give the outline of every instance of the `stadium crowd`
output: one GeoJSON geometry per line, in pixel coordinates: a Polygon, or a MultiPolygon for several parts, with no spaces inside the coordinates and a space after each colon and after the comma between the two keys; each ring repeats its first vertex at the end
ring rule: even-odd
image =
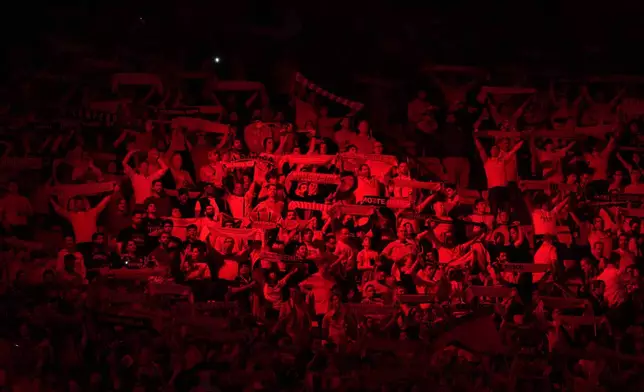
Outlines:
{"type": "Polygon", "coordinates": [[[644,244],[641,225],[644,169],[640,157],[641,114],[625,92],[580,84],[563,90],[554,83],[544,89],[474,86],[460,97],[445,85],[443,97],[421,91],[409,102],[407,128],[374,131],[360,116],[362,108],[299,80],[302,94],[280,108],[254,107],[260,99],[228,95],[215,121],[192,111],[189,93],[151,106],[149,97],[120,104],[112,122],[94,119],[38,121],[8,105],[3,115],[2,152],[3,195],[0,201],[2,248],[1,268],[0,389],[10,391],[223,391],[434,390],[449,391],[550,390],[641,390],[644,343],[641,278],[644,244]],[[420,154],[411,157],[395,141],[411,139],[420,154]],[[304,108],[315,115],[302,121],[304,108]]]}

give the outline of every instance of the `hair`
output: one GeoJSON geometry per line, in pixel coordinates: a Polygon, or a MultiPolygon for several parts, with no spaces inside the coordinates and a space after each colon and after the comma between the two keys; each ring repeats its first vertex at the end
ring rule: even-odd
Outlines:
{"type": "Polygon", "coordinates": [[[104,233],[99,232],[95,232],[97,233],[92,234],[92,240],[96,240],[99,236],[104,236],[104,233]]]}
{"type": "Polygon", "coordinates": [[[163,220],[162,224],[164,225],[162,226],[169,225],[174,226],[174,224],[173,220],[169,219],[165,219],[167,220],[163,220]]]}
{"type": "Polygon", "coordinates": [[[198,229],[197,225],[193,224],[191,224],[187,226],[186,230],[190,230],[193,229],[197,230],[198,229]]]}
{"type": "Polygon", "coordinates": [[[200,254],[205,253],[206,253],[207,249],[207,247],[205,243],[198,242],[192,245],[193,249],[195,248],[198,249],[198,250],[200,254]]]}

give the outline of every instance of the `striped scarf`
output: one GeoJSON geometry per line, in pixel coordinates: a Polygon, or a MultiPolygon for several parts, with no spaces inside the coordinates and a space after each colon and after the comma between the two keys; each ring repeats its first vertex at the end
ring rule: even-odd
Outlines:
{"type": "Polygon", "coordinates": [[[357,111],[361,110],[364,106],[364,104],[347,99],[336,95],[329,92],[330,91],[325,90],[313,83],[298,72],[296,75],[296,82],[312,91],[329,99],[337,103],[341,104],[350,108],[357,111]]]}

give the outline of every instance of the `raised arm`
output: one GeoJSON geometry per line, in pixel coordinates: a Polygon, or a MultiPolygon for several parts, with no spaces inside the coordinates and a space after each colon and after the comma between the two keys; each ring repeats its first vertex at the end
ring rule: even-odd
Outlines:
{"type": "Polygon", "coordinates": [[[568,202],[570,198],[568,195],[566,198],[565,198],[554,207],[552,211],[553,214],[557,214],[560,210],[564,208],[568,202]]]}
{"type": "Polygon", "coordinates": [[[505,159],[509,159],[513,157],[523,145],[524,141],[522,140],[517,143],[514,146],[505,156],[505,159]]]}
{"type": "Polygon", "coordinates": [[[98,214],[104,210],[107,206],[110,201],[114,196],[120,187],[116,186],[115,186],[111,194],[104,197],[94,209],[96,210],[97,214],[98,214]]]}
{"type": "Polygon", "coordinates": [[[226,132],[221,136],[221,140],[219,142],[215,147],[216,150],[220,150],[226,143],[228,141],[230,132],[230,128],[227,128],[226,132]]]}
{"type": "Polygon", "coordinates": [[[307,152],[307,155],[313,155],[317,152],[315,151],[316,147],[316,141],[315,134],[311,134],[311,139],[309,144],[309,148],[307,152]]]}
{"type": "Polygon", "coordinates": [[[555,108],[558,104],[556,94],[555,92],[554,81],[551,80],[549,84],[549,88],[548,92],[549,94],[549,98],[551,102],[551,104],[555,106],[555,108]]]}
{"type": "Polygon", "coordinates": [[[439,192],[435,192],[424,199],[421,203],[416,206],[416,211],[420,213],[421,212],[432,202],[434,201],[439,194],[439,192]]]}
{"type": "Polygon", "coordinates": [[[97,167],[95,165],[93,161],[94,160],[90,160],[88,164],[89,169],[90,169],[95,176],[100,180],[98,181],[102,181],[103,177],[103,174],[101,170],[97,167]]]}
{"type": "Polygon", "coordinates": [[[484,164],[488,159],[488,157],[484,147],[483,146],[480,141],[476,136],[474,139],[476,146],[476,147],[483,162],[484,164]]]}
{"type": "Polygon", "coordinates": [[[434,231],[430,223],[428,226],[427,230],[424,231],[418,234],[416,238],[417,242],[423,238],[427,237],[437,248],[440,247],[444,247],[444,243],[436,236],[434,231]]]}
{"type": "Polygon", "coordinates": [[[576,141],[573,141],[566,146],[561,149],[560,148],[560,152],[564,153],[564,154],[568,152],[570,149],[576,145],[576,141]]]}
{"type": "Polygon", "coordinates": [[[497,126],[503,122],[504,118],[499,113],[495,103],[493,101],[491,97],[488,97],[487,102],[487,108],[489,113],[497,126]]]}
{"type": "Polygon", "coordinates": [[[615,135],[612,135],[610,138],[608,143],[604,149],[601,154],[606,157],[608,157],[615,149],[617,145],[615,135]]]}
{"type": "Polygon", "coordinates": [[[60,206],[57,202],[50,198],[50,202],[55,212],[59,215],[67,219],[69,219],[69,215],[68,211],[60,206]]]}
{"type": "Polygon", "coordinates": [[[115,148],[118,148],[119,145],[122,144],[130,133],[130,131],[126,129],[125,128],[117,139],[113,144],[114,149],[115,148]]]}
{"type": "Polygon", "coordinates": [[[619,104],[619,102],[623,96],[626,92],[626,91],[623,87],[614,98],[610,101],[609,106],[611,109],[615,107],[619,104]]]}
{"type": "Polygon", "coordinates": [[[122,165],[124,169],[125,174],[129,176],[131,176],[134,172],[133,168],[128,163],[134,153],[138,152],[139,151],[135,149],[128,152],[122,161],[122,165]]]}
{"type": "Polygon", "coordinates": [[[290,134],[285,134],[287,135],[281,135],[280,140],[279,146],[278,147],[275,151],[274,154],[277,155],[281,155],[283,152],[286,145],[286,141],[290,134]]]}
{"type": "Polygon", "coordinates": [[[525,110],[533,99],[535,95],[532,95],[514,112],[510,120],[512,126],[516,126],[516,124],[519,119],[524,114],[525,110]]]}
{"type": "Polygon", "coordinates": [[[618,151],[616,154],[616,156],[617,158],[622,165],[627,169],[629,173],[632,172],[633,168],[633,166],[626,161],[621,155],[618,151]]]}
{"type": "Polygon", "coordinates": [[[161,167],[161,169],[152,174],[151,177],[152,180],[157,180],[161,178],[165,173],[168,169],[168,167],[164,159],[160,158],[159,160],[158,158],[158,162],[161,167]]]}

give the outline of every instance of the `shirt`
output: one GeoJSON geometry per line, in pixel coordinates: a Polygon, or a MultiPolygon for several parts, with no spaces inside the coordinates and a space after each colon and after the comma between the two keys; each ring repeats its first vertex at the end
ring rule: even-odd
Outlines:
{"type": "Polygon", "coordinates": [[[92,235],[97,232],[97,224],[96,226],[97,213],[97,209],[90,209],[86,211],[68,211],[68,218],[73,228],[76,243],[92,242],[92,235]]]}
{"type": "Polygon", "coordinates": [[[488,188],[489,189],[497,187],[506,187],[508,182],[506,176],[506,161],[499,157],[496,158],[488,158],[484,164],[485,173],[487,178],[488,188]]]}
{"type": "Polygon", "coordinates": [[[518,174],[517,159],[516,154],[509,154],[506,152],[501,152],[500,157],[505,160],[505,166],[506,182],[518,182],[518,174]]]}
{"type": "Polygon", "coordinates": [[[535,235],[557,235],[556,218],[555,214],[550,211],[542,209],[537,209],[532,212],[532,217],[535,235]]]}
{"type": "Polygon", "coordinates": [[[542,174],[544,179],[555,182],[563,181],[564,180],[561,164],[561,159],[566,155],[560,151],[538,151],[538,159],[540,164],[542,168],[542,174]]]}
{"type": "Polygon", "coordinates": [[[315,311],[317,315],[325,314],[328,310],[332,290],[335,285],[335,281],[331,279],[326,278],[319,273],[315,273],[301,283],[300,286],[310,290],[313,294],[315,311]]]}
{"type": "Polygon", "coordinates": [[[620,272],[614,265],[609,264],[601,274],[596,279],[605,282],[604,296],[610,307],[614,307],[622,303],[626,297],[620,272]]]}
{"type": "Polygon", "coordinates": [[[152,177],[148,177],[137,173],[132,173],[130,177],[134,193],[135,201],[136,204],[143,204],[152,194],[152,184],[154,180],[152,177]]]}
{"type": "MultiPolygon", "coordinates": [[[[555,247],[550,243],[544,242],[534,254],[534,260],[535,264],[541,264],[554,265],[557,260],[557,252],[555,247]]],[[[537,281],[543,277],[546,273],[533,273],[533,280],[537,281]]]]}
{"type": "Polygon", "coordinates": [[[359,153],[364,154],[371,154],[373,151],[373,147],[374,139],[366,135],[355,135],[349,142],[357,147],[359,153]]]}
{"type": "Polygon", "coordinates": [[[199,181],[213,184],[218,187],[223,187],[222,183],[224,175],[224,172],[222,164],[219,163],[215,164],[209,164],[202,166],[199,172],[199,181]]]}
{"type": "Polygon", "coordinates": [[[380,196],[380,184],[378,180],[372,177],[370,179],[362,177],[357,177],[357,187],[354,192],[356,200],[356,203],[360,203],[366,196],[380,196]]]}

